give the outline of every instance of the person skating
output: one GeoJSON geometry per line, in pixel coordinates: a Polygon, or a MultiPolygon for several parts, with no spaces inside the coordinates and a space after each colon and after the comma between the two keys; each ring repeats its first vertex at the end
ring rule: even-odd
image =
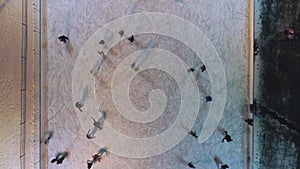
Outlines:
{"type": "Polygon", "coordinates": [[[44,143],[44,144],[48,144],[53,135],[53,131],[46,131],[45,133],[46,137],[44,143]]]}
{"type": "Polygon", "coordinates": [[[226,164],[222,164],[221,169],[226,169],[230,167],[226,164]]]}
{"type": "Polygon", "coordinates": [[[92,160],[87,160],[87,165],[88,169],[92,169],[91,168],[95,162],[96,164],[97,160],[99,162],[101,162],[102,157],[103,153],[107,153],[107,147],[104,147],[99,149],[97,154],[95,154],[92,156],[92,160]]]}
{"type": "Polygon", "coordinates": [[[133,43],[135,39],[134,40],[134,35],[131,36],[127,39],[132,43],[133,43]]]}
{"type": "Polygon", "coordinates": [[[82,109],[81,108],[85,105],[79,101],[78,100],[75,104],[75,107],[79,109],[80,111],[81,113],[82,111],[82,109]]]}
{"type": "Polygon", "coordinates": [[[194,163],[190,162],[187,164],[190,168],[197,168],[192,164],[194,163]]]}
{"type": "Polygon", "coordinates": [[[247,125],[253,126],[253,119],[248,118],[243,120],[247,123],[249,124],[247,125]]]}
{"type": "Polygon", "coordinates": [[[205,65],[203,65],[201,66],[198,64],[195,65],[187,70],[189,71],[187,72],[194,72],[194,71],[199,69],[199,66],[201,67],[200,68],[201,72],[204,72],[206,69],[205,65]]]}
{"type": "Polygon", "coordinates": [[[102,156],[101,155],[97,153],[98,154],[94,154],[92,157],[94,162],[101,162],[102,156]]]}
{"type": "Polygon", "coordinates": [[[103,128],[104,122],[106,118],[106,113],[103,111],[99,109],[100,115],[97,121],[92,117],[93,121],[93,125],[92,126],[88,131],[86,135],[86,136],[88,139],[92,139],[95,138],[95,135],[98,130],[102,130],[103,128]]]}
{"type": "Polygon", "coordinates": [[[224,141],[225,139],[228,143],[229,142],[233,141],[230,135],[229,136],[227,131],[224,131],[225,136],[224,137],[222,140],[222,144],[224,141]]]}
{"type": "Polygon", "coordinates": [[[196,70],[194,68],[190,68],[189,67],[188,72],[194,72],[196,70]]]}
{"type": "Polygon", "coordinates": [[[190,130],[188,133],[189,134],[195,138],[197,138],[198,137],[195,131],[190,130]]]}
{"type": "Polygon", "coordinates": [[[200,68],[202,73],[203,72],[206,70],[206,66],[204,65],[203,64],[200,68]]]}
{"type": "Polygon", "coordinates": [[[104,40],[100,40],[99,43],[99,44],[104,45],[105,43],[105,41],[104,40]]]}
{"type": "Polygon", "coordinates": [[[121,38],[124,34],[124,31],[122,30],[121,29],[118,33],[120,36],[121,38]]]}
{"type": "Polygon", "coordinates": [[[58,38],[61,42],[66,43],[70,40],[69,39],[67,36],[63,35],[61,36],[58,37],[58,38]]]}
{"type": "Polygon", "coordinates": [[[59,152],[57,153],[55,158],[51,160],[51,164],[52,163],[56,162],[56,164],[62,164],[62,163],[67,156],[68,156],[68,152],[66,151],[62,152],[59,152]]]}
{"type": "Polygon", "coordinates": [[[101,155],[97,154],[95,154],[92,156],[92,160],[87,160],[87,168],[90,169],[91,169],[91,168],[93,165],[94,164],[98,161],[99,162],[101,162],[101,157],[102,159],[101,155]]]}
{"type": "Polygon", "coordinates": [[[92,160],[87,160],[87,168],[90,169],[91,169],[91,168],[94,163],[92,160]]]}
{"type": "Polygon", "coordinates": [[[206,97],[205,96],[206,102],[211,102],[212,101],[212,97],[211,96],[207,96],[206,97]]]}

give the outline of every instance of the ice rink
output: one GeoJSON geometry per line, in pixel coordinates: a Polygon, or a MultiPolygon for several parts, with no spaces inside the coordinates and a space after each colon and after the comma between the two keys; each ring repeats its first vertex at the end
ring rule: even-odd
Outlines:
{"type": "MultiPolygon", "coordinates": [[[[186,163],[191,162],[199,169],[218,168],[218,158],[232,168],[246,169],[249,164],[249,128],[243,119],[249,115],[249,30],[248,2],[239,0],[220,0],[213,2],[201,0],[147,0],[79,1],[49,0],[44,3],[44,14],[43,27],[45,32],[42,36],[44,50],[42,64],[43,94],[42,131],[37,132],[53,131],[53,136],[48,145],[42,144],[41,161],[31,158],[30,163],[37,169],[37,162],[44,168],[54,169],[59,168],[68,169],[87,168],[86,161],[102,147],[108,147],[108,153],[101,161],[94,164],[93,169],[180,169],[189,168],[186,163]],[[86,134],[93,129],[93,118],[97,121],[100,115],[99,109],[106,112],[103,126],[95,132],[93,139],[87,139],[86,134]],[[62,164],[49,163],[58,151],[68,151],[69,155],[62,164]],[[224,129],[228,132],[234,141],[222,143],[224,129]],[[70,40],[66,43],[62,43],[57,38],[65,34],[70,40]],[[197,139],[188,134],[188,130],[194,130],[199,137],[197,139]],[[82,111],[75,106],[75,102],[80,102],[82,111]],[[212,96],[212,101],[206,102],[205,96],[212,96]],[[130,42],[127,38],[134,34],[134,41],[130,42]],[[202,72],[200,68],[203,64],[207,68],[202,72]],[[194,72],[187,71],[191,67],[195,68],[194,72]]],[[[5,161],[1,158],[1,164],[5,161]]]]}

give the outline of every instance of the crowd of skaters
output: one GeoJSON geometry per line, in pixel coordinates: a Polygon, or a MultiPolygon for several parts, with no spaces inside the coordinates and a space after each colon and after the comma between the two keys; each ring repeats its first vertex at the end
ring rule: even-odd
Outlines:
{"type": "MultiPolygon", "coordinates": [[[[87,168],[90,169],[97,162],[101,162],[102,156],[105,153],[107,153],[107,149],[105,146],[104,148],[100,148],[98,152],[96,154],[92,155],[91,159],[87,159],[87,168]]],[[[64,152],[57,152],[56,156],[51,161],[51,163],[62,164],[63,160],[70,154],[66,151],[62,151],[64,152]]],[[[190,67],[187,71],[192,73],[196,71],[200,71],[202,72],[206,71],[206,66],[197,64],[192,67],[190,67]]],[[[214,159],[219,168],[220,165],[220,169],[226,169],[230,167],[227,164],[222,162],[216,155],[214,159]]],[[[233,140],[226,130],[223,131],[223,136],[224,136],[221,142],[223,143],[225,141],[229,142],[233,141],[233,140]]],[[[45,133],[46,137],[44,143],[48,144],[53,135],[53,131],[48,131],[45,133]]],[[[80,101],[79,101],[75,103],[75,107],[81,112],[82,112],[82,107],[84,106],[84,102],[80,101]]],[[[58,37],[59,40],[64,43],[68,43],[69,42],[69,38],[67,36],[63,35],[58,37]]],[[[190,135],[196,139],[198,138],[198,136],[195,130],[189,130],[188,133],[190,135]]],[[[252,126],[253,124],[253,119],[247,118],[243,120],[249,125],[252,126]]],[[[187,166],[191,168],[196,168],[195,166],[196,162],[191,161],[187,163],[187,166]]],[[[132,35],[126,39],[130,42],[133,43],[135,42],[135,37],[136,36],[132,35]]],[[[258,53],[258,45],[256,41],[254,45],[255,51],[254,50],[256,56],[258,53]]],[[[205,102],[210,102],[212,101],[212,97],[208,95],[209,96],[205,96],[205,102]]],[[[124,31],[122,30],[118,32],[120,36],[124,36],[124,31]]],[[[131,67],[135,70],[136,62],[132,63],[131,67]]],[[[102,40],[98,43],[104,46],[105,42],[106,41],[102,40]]],[[[104,55],[103,51],[102,51],[98,54],[104,55]]],[[[92,139],[90,138],[87,136],[88,139],[92,139]]],[[[95,121],[94,119],[94,123],[95,125],[95,121]]]]}

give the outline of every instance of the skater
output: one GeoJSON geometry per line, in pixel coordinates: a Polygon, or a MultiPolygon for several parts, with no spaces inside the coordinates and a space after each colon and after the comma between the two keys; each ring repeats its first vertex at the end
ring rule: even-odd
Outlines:
{"type": "Polygon", "coordinates": [[[203,72],[206,70],[206,66],[204,65],[203,64],[200,68],[202,73],[203,72]]]}
{"type": "Polygon", "coordinates": [[[248,118],[243,120],[249,124],[247,125],[253,126],[253,119],[248,118]]]}
{"type": "Polygon", "coordinates": [[[101,162],[102,156],[101,157],[102,153],[101,155],[99,154],[94,154],[92,157],[94,162],[101,162]]]}
{"type": "Polygon", "coordinates": [[[197,168],[192,164],[194,163],[190,162],[187,164],[190,168],[197,168]]]}
{"type": "Polygon", "coordinates": [[[46,131],[45,133],[46,137],[44,143],[44,144],[48,144],[53,135],[53,131],[46,131]]]}
{"type": "Polygon", "coordinates": [[[101,162],[102,157],[103,153],[107,153],[107,147],[104,147],[99,149],[97,154],[95,154],[92,156],[92,160],[87,160],[87,165],[88,169],[91,169],[92,165],[98,161],[99,162],[101,162]]]}
{"type": "Polygon", "coordinates": [[[138,65],[137,67],[135,62],[134,61],[131,65],[131,68],[136,71],[138,71],[138,65]]]}
{"type": "Polygon", "coordinates": [[[104,122],[106,118],[106,113],[103,111],[99,109],[100,115],[100,117],[99,117],[97,122],[92,116],[93,121],[93,125],[92,125],[91,129],[89,129],[86,135],[86,136],[88,139],[92,139],[95,138],[95,133],[96,135],[97,130],[102,130],[104,122]]]}
{"type": "Polygon", "coordinates": [[[205,96],[206,102],[211,102],[212,101],[212,97],[211,96],[207,96],[206,97],[205,96]]]}
{"type": "Polygon", "coordinates": [[[63,35],[61,36],[58,37],[58,38],[61,42],[66,43],[70,40],[69,39],[67,36],[63,35]]]}
{"type": "Polygon", "coordinates": [[[59,152],[57,153],[55,158],[51,160],[51,164],[52,163],[56,162],[56,164],[62,164],[63,160],[68,156],[68,152],[66,151],[62,152],[59,152]]]}
{"type": "Polygon", "coordinates": [[[188,72],[194,72],[195,70],[199,70],[200,67],[201,72],[204,72],[206,69],[205,65],[200,66],[200,64],[198,63],[192,67],[188,69],[188,72]]]}
{"type": "Polygon", "coordinates": [[[100,40],[99,43],[99,44],[104,45],[105,43],[105,41],[104,40],[100,40]]]}
{"type": "Polygon", "coordinates": [[[230,167],[226,164],[222,164],[221,169],[226,169],[230,167]]]}
{"type": "Polygon", "coordinates": [[[92,169],[91,168],[93,165],[94,164],[98,161],[99,162],[101,162],[101,156],[100,156],[97,154],[96,154],[91,157],[94,159],[90,160],[87,160],[87,165],[88,169],[92,169]]]}
{"type": "Polygon", "coordinates": [[[131,36],[127,39],[132,43],[133,43],[135,39],[134,40],[134,35],[131,36]]]}
{"type": "Polygon", "coordinates": [[[125,31],[121,30],[118,32],[120,36],[121,38],[124,34],[124,32],[125,31]]]}
{"type": "Polygon", "coordinates": [[[198,137],[195,131],[190,130],[188,133],[189,134],[195,138],[197,138],[198,137]]]}
{"type": "Polygon", "coordinates": [[[82,109],[81,109],[84,105],[84,104],[78,101],[75,103],[75,107],[79,109],[80,111],[81,113],[82,111],[82,109]]]}
{"type": "Polygon", "coordinates": [[[92,160],[87,160],[87,165],[88,169],[91,169],[92,165],[94,164],[92,160]]]}
{"type": "Polygon", "coordinates": [[[229,142],[233,141],[230,135],[228,135],[227,131],[224,131],[225,136],[222,140],[222,144],[224,141],[225,139],[228,143],[229,142]]]}
{"type": "Polygon", "coordinates": [[[196,70],[194,68],[190,68],[189,67],[188,72],[194,72],[196,70]]]}

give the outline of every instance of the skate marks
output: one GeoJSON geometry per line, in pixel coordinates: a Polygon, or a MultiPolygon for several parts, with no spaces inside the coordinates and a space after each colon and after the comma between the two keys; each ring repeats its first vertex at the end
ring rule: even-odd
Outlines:
{"type": "MultiPolygon", "coordinates": [[[[180,108],[177,117],[169,128],[162,132],[154,136],[141,138],[130,137],[119,132],[108,123],[105,123],[103,128],[92,141],[97,144],[107,145],[111,145],[110,152],[120,156],[132,158],[146,158],[161,154],[169,150],[178,144],[189,133],[180,126],[186,126],[187,130],[191,130],[199,112],[200,98],[199,91],[195,77],[187,71],[190,67],[188,65],[193,66],[192,63],[187,64],[179,57],[165,49],[151,48],[136,51],[128,54],[125,59],[119,61],[112,73],[112,78],[107,82],[111,82],[110,92],[103,93],[102,99],[113,99],[106,107],[113,106],[108,111],[116,109],[118,113],[128,120],[137,123],[144,124],[153,122],[162,114],[166,106],[167,98],[165,93],[159,89],[152,90],[149,95],[150,107],[145,111],[139,111],[133,106],[129,97],[129,87],[132,80],[138,73],[148,69],[157,69],[167,73],[174,78],[180,89],[181,98],[180,103],[180,108]]],[[[209,110],[201,131],[197,133],[199,143],[205,142],[213,133],[217,127],[222,115],[224,108],[227,94],[226,85],[226,79],[223,65],[213,45],[203,32],[189,22],[176,16],[160,13],[145,12],[122,17],[111,22],[105,25],[91,36],[81,50],[75,64],[73,76],[73,99],[78,97],[81,86],[87,85],[90,87],[95,88],[93,75],[92,77],[89,69],[85,69],[97,63],[97,57],[92,57],[95,50],[103,51],[106,55],[111,48],[115,46],[121,41],[127,42],[131,46],[138,46],[140,42],[134,40],[130,43],[127,36],[120,36],[119,30],[123,30],[125,35],[156,34],[176,39],[184,44],[194,51],[205,66],[211,85],[211,91],[210,95],[213,99],[209,104],[209,110]],[[99,40],[105,41],[105,45],[99,44],[99,40]]],[[[88,110],[89,115],[95,118],[95,108],[100,106],[96,96],[94,95],[87,99],[85,106],[88,110]]],[[[87,131],[93,136],[92,131],[93,127],[97,128],[94,124],[92,128],[86,123],[86,113],[75,112],[83,129],[87,131]]],[[[98,69],[96,65],[95,70],[98,69]]]]}
{"type": "Polygon", "coordinates": [[[3,0],[5,1],[1,3],[0,6],[0,13],[2,11],[9,2],[9,0],[3,0]]]}
{"type": "Polygon", "coordinates": [[[101,64],[102,64],[104,57],[104,55],[103,51],[99,52],[98,50],[98,53],[101,57],[100,56],[92,68],[90,72],[90,74],[91,74],[95,77],[99,71],[100,69],[101,64]]]}
{"type": "MultiPolygon", "coordinates": [[[[143,50],[140,55],[136,57],[136,60],[131,64],[131,68],[136,71],[138,71],[141,66],[143,66],[144,62],[147,60],[151,53],[151,50],[143,50]]],[[[150,40],[144,48],[153,48],[154,44],[154,40],[150,40]]]]}
{"type": "Polygon", "coordinates": [[[95,135],[98,130],[102,130],[103,129],[103,125],[106,118],[106,113],[103,111],[99,109],[100,115],[97,121],[92,117],[93,121],[93,125],[92,126],[88,131],[86,135],[86,136],[88,139],[92,139],[95,138],[95,135]]]}
{"type": "Polygon", "coordinates": [[[157,119],[165,109],[167,101],[166,96],[161,90],[157,89],[152,91],[149,96],[150,108],[146,111],[142,112],[137,110],[132,104],[128,95],[129,91],[121,92],[127,89],[137,72],[133,71],[128,68],[128,65],[133,62],[133,59],[142,57],[145,58],[144,53],[146,53],[148,58],[147,62],[143,62],[143,67],[140,67],[140,71],[153,68],[161,70],[171,75],[175,80],[179,86],[181,90],[181,109],[178,118],[177,116],[178,121],[186,116],[193,116],[189,119],[195,120],[198,112],[198,111],[199,100],[194,98],[199,98],[199,95],[196,83],[192,77],[193,76],[188,76],[188,72],[186,70],[187,66],[180,58],[172,53],[165,50],[159,49],[146,49],[141,51],[138,51],[129,56],[121,62],[115,71],[112,80],[112,96],[114,104],[120,114],[130,121],[141,123],[148,123],[153,121],[157,119]],[[183,83],[182,77],[185,79],[185,83],[183,83]],[[167,59],[168,63],[163,62],[167,59]],[[189,111],[189,115],[185,114],[189,111]]]}
{"type": "Polygon", "coordinates": [[[81,113],[82,111],[82,107],[83,107],[86,100],[89,94],[88,93],[88,88],[86,85],[82,90],[80,99],[78,100],[80,101],[76,101],[75,106],[81,113]]]}

